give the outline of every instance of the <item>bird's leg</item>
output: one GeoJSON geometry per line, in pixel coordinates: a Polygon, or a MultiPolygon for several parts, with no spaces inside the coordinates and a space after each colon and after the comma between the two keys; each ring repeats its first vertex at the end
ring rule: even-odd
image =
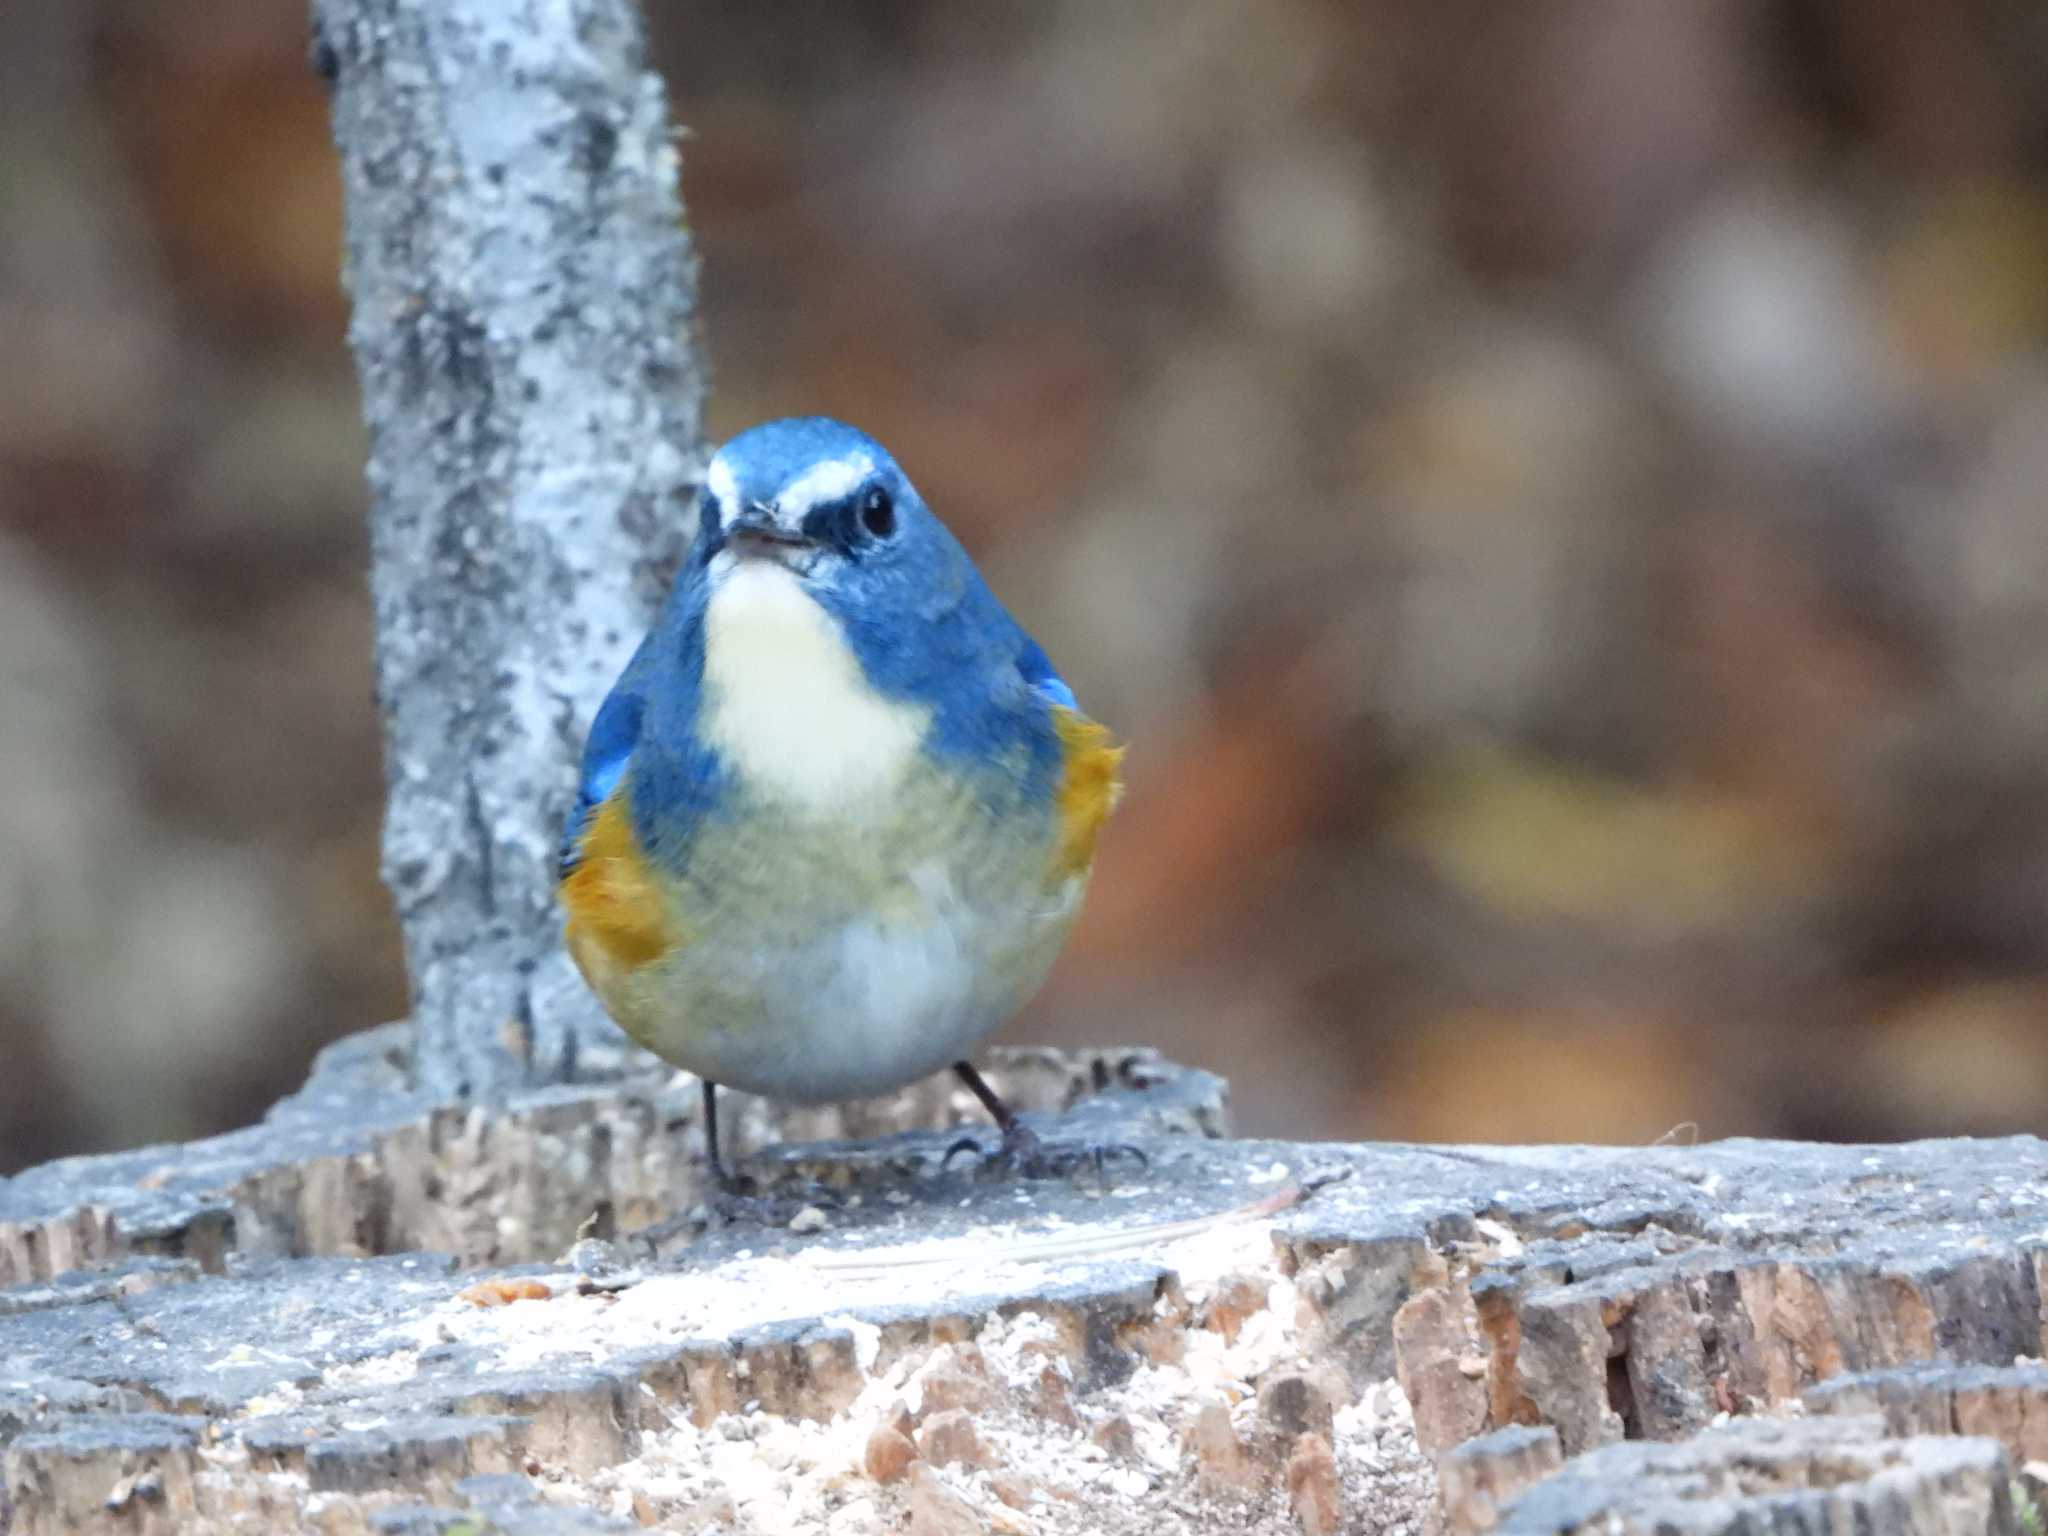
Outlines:
{"type": "Polygon", "coordinates": [[[702,1082],[705,1132],[708,1160],[718,1190],[709,1203],[712,1212],[727,1222],[748,1221],[766,1225],[785,1225],[809,1205],[832,1209],[841,1203],[834,1191],[807,1182],[796,1196],[751,1193],[752,1182],[730,1170],[721,1156],[718,1142],[716,1085],[708,1079],[702,1082]]]}
{"type": "Polygon", "coordinates": [[[704,1111],[705,1138],[710,1168],[721,1192],[730,1196],[742,1193],[738,1182],[725,1166],[721,1158],[718,1141],[716,1084],[708,1079],[701,1082],[704,1111]]]}
{"type": "Polygon", "coordinates": [[[948,1166],[957,1154],[970,1149],[998,1167],[1013,1168],[1026,1178],[1062,1178],[1084,1163],[1092,1164],[1103,1189],[1108,1189],[1107,1163],[1120,1157],[1134,1160],[1142,1167],[1149,1163],[1144,1151],[1129,1143],[1099,1143],[1068,1145],[1049,1145],[1021,1121],[968,1062],[955,1063],[954,1072],[989,1112],[1001,1132],[1001,1144],[993,1154],[984,1154],[977,1139],[963,1136],[949,1147],[941,1163],[948,1166]]]}
{"type": "MultiPolygon", "coordinates": [[[[1043,1156],[1043,1143],[998,1096],[969,1062],[962,1061],[954,1065],[954,1072],[988,1111],[1001,1132],[1002,1144],[996,1156],[1003,1161],[1021,1165],[1043,1156]]],[[[979,1143],[971,1138],[963,1138],[948,1149],[947,1158],[968,1147],[979,1149],[979,1143]]]]}
{"type": "MultiPolygon", "coordinates": [[[[709,1164],[716,1187],[704,1205],[713,1215],[729,1222],[742,1219],[773,1221],[780,1214],[768,1208],[768,1203],[746,1193],[746,1183],[731,1172],[720,1155],[718,1138],[716,1085],[708,1079],[701,1081],[705,1140],[709,1164]]],[[[680,1212],[637,1231],[636,1238],[655,1252],[677,1235],[696,1229],[700,1224],[695,1212],[680,1212]]]]}

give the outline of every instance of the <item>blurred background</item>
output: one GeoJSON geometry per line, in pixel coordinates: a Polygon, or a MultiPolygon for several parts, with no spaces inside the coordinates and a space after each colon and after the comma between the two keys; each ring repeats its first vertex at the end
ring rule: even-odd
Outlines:
{"type": "MultiPolygon", "coordinates": [[[[1108,839],[1083,929],[1015,1040],[1148,1042],[1232,1077],[1244,1129],[1297,1136],[1627,1140],[1754,1133],[1857,1139],[2042,1127],[2048,1071],[2048,16],[2036,0],[1450,0],[1283,0],[734,6],[653,4],[702,267],[714,438],[776,413],[839,413],[884,438],[1099,714],[1131,742],[1129,798],[1108,839]]],[[[0,1166],[245,1123],[297,1082],[320,1044],[404,1010],[399,946],[376,870],[381,771],[370,684],[362,439],[336,275],[340,207],[324,109],[295,0],[11,0],[0,77],[0,1166]]]]}

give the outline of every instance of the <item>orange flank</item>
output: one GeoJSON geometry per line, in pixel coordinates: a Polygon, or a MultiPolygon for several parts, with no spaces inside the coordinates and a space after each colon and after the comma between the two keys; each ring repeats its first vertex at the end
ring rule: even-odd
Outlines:
{"type": "Polygon", "coordinates": [[[1108,729],[1076,711],[1055,706],[1053,716],[1062,751],[1063,771],[1057,794],[1059,837],[1052,868],[1063,879],[1084,874],[1091,865],[1099,832],[1122,791],[1118,771],[1125,749],[1113,745],[1108,729]]]}
{"type": "Polygon", "coordinates": [[[631,826],[623,785],[597,808],[579,842],[577,863],[560,885],[560,899],[568,914],[566,937],[570,952],[595,992],[608,997],[611,982],[668,952],[680,939],[667,899],[648,866],[631,826]]]}

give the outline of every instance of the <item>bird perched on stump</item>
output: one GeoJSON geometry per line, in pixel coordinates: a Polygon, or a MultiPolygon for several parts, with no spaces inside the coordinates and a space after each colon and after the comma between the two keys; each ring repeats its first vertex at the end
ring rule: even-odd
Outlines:
{"type": "Polygon", "coordinates": [[[734,438],[711,459],[699,497],[697,537],[659,618],[592,721],[563,852],[560,891],[570,952],[609,1013],[636,1042],[702,1078],[711,1164],[723,1191],[735,1189],[717,1147],[716,1084],[802,1103],[887,1092],[950,1064],[1002,1128],[1001,1158],[1032,1174],[1062,1167],[964,1059],[1038,990],[1078,911],[1100,830],[1118,795],[1121,749],[1086,715],[1043,651],[998,602],[962,548],[878,442],[833,419],[769,421],[734,438]]]}

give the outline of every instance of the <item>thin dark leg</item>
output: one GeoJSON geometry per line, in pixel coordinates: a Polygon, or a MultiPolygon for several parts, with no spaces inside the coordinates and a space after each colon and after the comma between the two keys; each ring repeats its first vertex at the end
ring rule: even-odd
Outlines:
{"type": "Polygon", "coordinates": [[[962,1061],[954,1064],[954,1071],[987,1110],[1007,1139],[1019,1124],[1016,1116],[969,1063],[962,1061]]]}
{"type": "Polygon", "coordinates": [[[791,1195],[769,1195],[749,1193],[750,1181],[739,1176],[727,1166],[719,1150],[716,1085],[707,1079],[702,1084],[706,1148],[717,1191],[709,1203],[712,1211],[726,1221],[750,1221],[766,1225],[783,1225],[808,1204],[831,1208],[839,1204],[834,1192],[815,1185],[804,1185],[791,1195]]]}
{"type": "Polygon", "coordinates": [[[705,1134],[709,1163],[715,1179],[721,1189],[729,1193],[735,1190],[735,1181],[721,1159],[718,1139],[716,1085],[708,1079],[702,1082],[705,1134]]]}
{"type": "MultiPolygon", "coordinates": [[[[1001,1145],[993,1155],[993,1162],[1022,1171],[1026,1177],[1034,1177],[1045,1160],[1044,1149],[1037,1135],[1026,1127],[969,1063],[962,1061],[954,1064],[955,1073],[987,1110],[1001,1131],[1001,1145]]],[[[944,1161],[949,1164],[954,1156],[964,1151],[971,1151],[984,1158],[989,1157],[972,1136],[963,1136],[949,1148],[944,1161]]]]}
{"type": "MultiPolygon", "coordinates": [[[[1014,1169],[1027,1178],[1062,1177],[1078,1165],[1091,1163],[1105,1191],[1108,1185],[1106,1163],[1113,1158],[1129,1158],[1144,1166],[1149,1162],[1142,1150],[1125,1143],[1091,1144],[1081,1147],[1048,1147],[1003,1101],[968,1062],[955,1063],[954,1072],[992,1116],[1002,1134],[1001,1145],[990,1161],[1014,1169]]],[[[944,1164],[963,1151],[972,1151],[987,1158],[973,1137],[963,1137],[946,1152],[944,1164]]]]}
{"type": "MultiPolygon", "coordinates": [[[[727,1167],[720,1153],[717,1114],[716,1084],[707,1079],[702,1081],[703,1124],[708,1161],[716,1186],[706,1203],[711,1212],[728,1222],[752,1215],[757,1218],[766,1205],[741,1193],[743,1187],[727,1167]]],[[[692,1218],[685,1212],[644,1229],[639,1236],[652,1247],[657,1247],[690,1226],[692,1218]]]]}

